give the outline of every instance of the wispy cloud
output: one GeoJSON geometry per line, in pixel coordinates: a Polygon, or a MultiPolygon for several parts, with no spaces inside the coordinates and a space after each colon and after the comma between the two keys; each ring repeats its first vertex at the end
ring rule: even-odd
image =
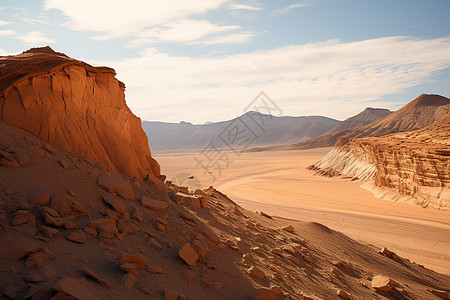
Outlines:
{"type": "MultiPolygon", "coordinates": [[[[217,9],[227,4],[230,0],[210,0],[196,1],[174,0],[169,1],[151,0],[137,0],[129,2],[104,0],[81,0],[75,1],[53,0],[45,0],[45,10],[56,9],[61,11],[70,19],[65,25],[74,30],[96,32],[102,33],[93,37],[97,40],[105,40],[118,37],[130,37],[134,38],[129,46],[138,47],[151,43],[160,42],[199,43],[202,38],[212,34],[221,34],[240,28],[235,25],[217,25],[205,20],[191,20],[192,15],[198,16],[212,10],[217,9]],[[102,10],[102,14],[97,13],[102,10]]],[[[240,9],[259,9],[249,5],[237,4],[240,9]]]]}
{"type": "Polygon", "coordinates": [[[277,16],[288,12],[294,9],[303,7],[307,7],[313,5],[313,1],[303,1],[305,2],[297,3],[284,7],[273,10],[272,10],[270,14],[273,16],[277,16]]]}
{"type": "Polygon", "coordinates": [[[195,58],[183,56],[173,56],[153,48],[142,51],[141,56],[121,61],[96,62],[100,64],[114,66],[119,78],[127,84],[127,102],[136,114],[145,119],[153,120],[177,121],[184,119],[200,123],[205,121],[205,115],[210,120],[219,120],[234,117],[241,112],[242,104],[251,100],[262,89],[275,100],[285,111],[295,115],[326,115],[338,118],[348,117],[367,106],[388,106],[379,102],[371,102],[383,96],[400,93],[405,89],[431,80],[436,72],[450,67],[450,37],[437,39],[419,39],[404,37],[387,37],[376,39],[345,43],[335,41],[302,45],[296,45],[270,50],[216,57],[195,58]]]}
{"type": "Polygon", "coordinates": [[[160,42],[180,42],[190,44],[206,44],[216,38],[214,35],[237,30],[242,28],[240,26],[232,25],[218,25],[202,20],[199,21],[195,20],[181,20],[169,23],[162,26],[154,27],[143,31],[135,35],[138,38],[131,41],[129,46],[132,47],[143,47],[141,46],[160,42]]]}
{"type": "Polygon", "coordinates": [[[228,6],[230,9],[237,10],[245,10],[256,11],[260,11],[264,9],[261,7],[256,6],[247,4],[241,4],[233,3],[228,6]]]}
{"type": "Polygon", "coordinates": [[[11,22],[0,20],[0,26],[2,26],[6,25],[11,24],[11,22]]]}
{"type": "Polygon", "coordinates": [[[205,45],[226,44],[236,44],[245,43],[251,40],[256,34],[252,32],[238,32],[240,33],[235,33],[224,35],[217,36],[212,38],[199,41],[195,42],[192,43],[194,44],[205,45]]]}
{"type": "Polygon", "coordinates": [[[16,36],[16,32],[13,30],[0,30],[0,36],[16,36]]]}
{"type": "Polygon", "coordinates": [[[54,44],[57,42],[54,40],[46,37],[43,33],[35,31],[32,31],[25,35],[18,35],[14,38],[21,40],[24,44],[29,45],[35,46],[42,45],[54,44]]]}
{"type": "Polygon", "coordinates": [[[37,19],[23,18],[21,20],[26,23],[29,24],[33,25],[34,24],[38,23],[39,24],[51,25],[51,23],[44,20],[37,19]]]}
{"type": "MultiPolygon", "coordinates": [[[[244,30],[239,26],[233,25],[214,24],[206,20],[192,20],[194,15],[198,18],[204,13],[225,6],[231,0],[219,0],[187,1],[181,0],[163,1],[157,0],[136,0],[125,4],[119,1],[99,0],[80,0],[75,2],[58,0],[45,0],[45,10],[58,9],[70,19],[65,25],[74,30],[101,33],[92,37],[92,39],[102,41],[119,37],[132,37],[127,47],[134,48],[140,48],[157,43],[175,43],[209,45],[231,43],[241,43],[249,41],[255,34],[244,30]],[[104,13],[98,14],[101,9],[104,13]],[[240,31],[238,32],[228,33],[232,31],[240,31]]],[[[242,4],[232,3],[227,6],[234,10],[258,11],[263,9],[250,3],[242,4]]]]}

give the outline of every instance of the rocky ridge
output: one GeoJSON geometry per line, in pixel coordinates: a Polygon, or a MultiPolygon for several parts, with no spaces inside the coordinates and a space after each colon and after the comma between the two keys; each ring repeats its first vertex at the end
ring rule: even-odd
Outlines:
{"type": "Polygon", "coordinates": [[[450,203],[450,133],[450,118],[448,116],[423,129],[414,131],[378,137],[374,137],[349,140],[345,138],[341,138],[330,152],[318,162],[308,168],[315,170],[320,174],[328,176],[350,176],[355,180],[367,182],[362,186],[374,192],[376,196],[382,199],[409,203],[426,207],[430,206],[441,209],[449,209],[450,203]]]}
{"type": "Polygon", "coordinates": [[[76,155],[93,159],[104,165],[106,169],[135,177],[139,180],[148,175],[152,178],[160,174],[159,165],[151,156],[147,143],[147,138],[141,127],[140,119],[135,116],[126,105],[124,91],[126,86],[116,79],[114,70],[107,67],[94,67],[56,52],[48,47],[31,49],[19,55],[0,57],[0,119],[9,124],[21,128],[66,151],[72,152],[76,155]]]}

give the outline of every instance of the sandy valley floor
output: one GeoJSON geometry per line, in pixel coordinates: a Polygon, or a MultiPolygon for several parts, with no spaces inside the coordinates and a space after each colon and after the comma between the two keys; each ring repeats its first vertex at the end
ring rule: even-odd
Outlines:
{"type": "Polygon", "coordinates": [[[242,153],[238,156],[228,152],[228,160],[215,161],[215,170],[209,169],[213,173],[208,173],[197,163],[196,159],[206,161],[206,156],[199,152],[152,153],[161,165],[162,173],[167,175],[167,180],[171,180],[181,185],[188,185],[192,188],[214,186],[245,208],[254,211],[263,211],[270,214],[286,218],[303,221],[316,221],[342,232],[359,241],[371,244],[379,248],[384,246],[400,255],[417,263],[422,264],[441,273],[450,274],[450,211],[428,209],[380,200],[374,197],[372,193],[360,187],[359,183],[344,179],[315,176],[313,171],[304,169],[309,165],[315,162],[330,150],[328,148],[320,149],[292,151],[279,151],[252,153],[242,153]],[[217,170],[218,165],[224,170],[217,170]],[[193,179],[187,178],[194,175],[193,179]]]}

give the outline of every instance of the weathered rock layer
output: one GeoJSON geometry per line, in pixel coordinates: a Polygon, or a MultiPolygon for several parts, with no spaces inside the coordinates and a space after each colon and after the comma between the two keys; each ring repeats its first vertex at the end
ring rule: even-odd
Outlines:
{"type": "Polygon", "coordinates": [[[148,174],[155,176],[160,175],[159,165],[151,156],[146,136],[141,127],[141,120],[130,111],[125,102],[125,85],[116,79],[114,70],[106,67],[94,67],[56,52],[47,47],[28,50],[20,55],[0,57],[0,118],[7,123],[21,128],[69,152],[101,162],[109,171],[120,172],[140,179],[148,174]]]}
{"type": "Polygon", "coordinates": [[[417,204],[425,207],[429,206],[444,209],[449,209],[450,197],[450,130],[450,117],[447,117],[421,130],[380,137],[375,137],[349,140],[345,139],[339,140],[334,147],[324,158],[309,168],[319,172],[323,175],[333,176],[338,175],[352,176],[356,180],[367,182],[362,186],[374,192],[377,197],[383,199],[417,204]]]}

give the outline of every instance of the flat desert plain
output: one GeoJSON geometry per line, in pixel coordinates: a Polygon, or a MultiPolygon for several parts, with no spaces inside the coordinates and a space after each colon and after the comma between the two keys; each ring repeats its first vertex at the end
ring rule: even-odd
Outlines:
{"type": "Polygon", "coordinates": [[[419,207],[377,199],[372,193],[360,187],[360,183],[340,178],[329,178],[316,175],[305,167],[314,163],[327,153],[332,148],[322,148],[309,150],[252,152],[239,154],[227,153],[229,159],[217,164],[223,170],[205,170],[197,161],[208,162],[202,151],[190,152],[152,153],[161,166],[162,173],[175,183],[193,188],[204,188],[212,185],[243,207],[252,211],[263,211],[268,214],[289,219],[293,222],[310,221],[318,222],[343,233],[358,241],[373,245],[375,249],[385,247],[403,257],[441,273],[450,274],[450,211],[419,207]]]}

